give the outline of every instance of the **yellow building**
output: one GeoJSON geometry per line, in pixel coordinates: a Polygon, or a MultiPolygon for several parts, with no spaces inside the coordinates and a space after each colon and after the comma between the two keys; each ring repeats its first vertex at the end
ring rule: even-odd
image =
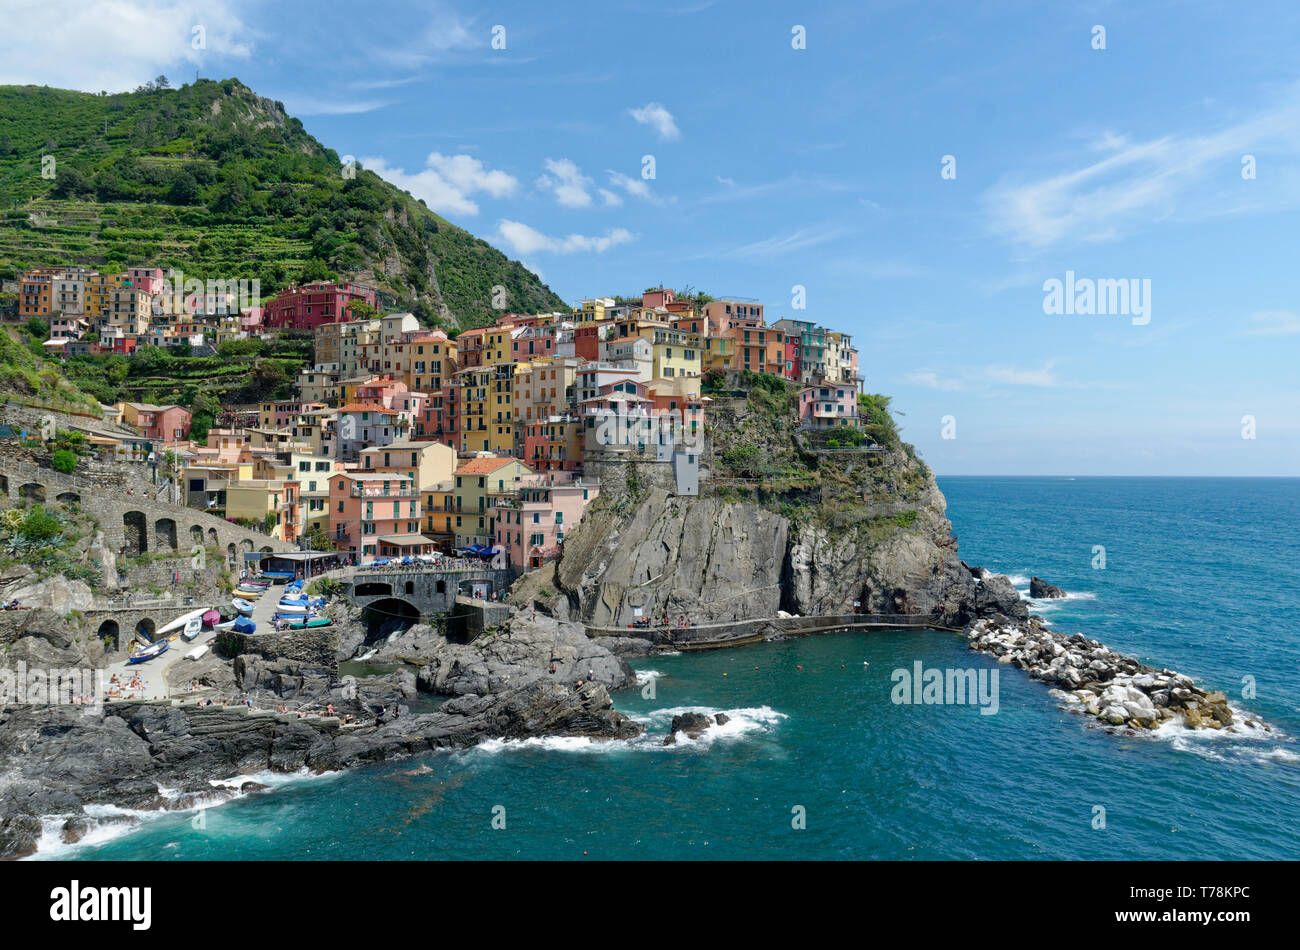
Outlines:
{"type": "Polygon", "coordinates": [[[418,490],[424,492],[432,490],[434,486],[449,482],[458,464],[456,452],[440,442],[400,440],[387,445],[371,447],[360,451],[361,467],[364,472],[388,473],[398,472],[413,479],[418,490]]]}
{"type": "Polygon", "coordinates": [[[698,334],[672,329],[656,329],[653,336],[653,378],[695,377],[702,374],[702,360],[701,341],[698,334]]]}
{"type": "Polygon", "coordinates": [[[469,460],[455,471],[453,491],[455,500],[454,529],[457,548],[472,545],[491,545],[495,527],[496,512],[491,503],[490,495],[508,492],[518,486],[520,477],[534,473],[517,459],[502,457],[482,457],[469,460]]]}
{"type": "Polygon", "coordinates": [[[274,516],[270,532],[272,537],[291,542],[298,537],[298,526],[296,486],[292,481],[281,478],[271,479],[260,479],[255,478],[227,484],[225,518],[246,521],[262,526],[267,523],[269,514],[274,516]]]}
{"type": "Polygon", "coordinates": [[[577,323],[597,322],[606,319],[606,312],[616,306],[617,302],[612,298],[592,298],[580,302],[578,306],[574,307],[572,313],[572,319],[577,323]]]}
{"type": "Polygon", "coordinates": [[[736,341],[733,337],[709,336],[704,339],[702,370],[706,372],[715,370],[724,372],[736,368],[736,341]]]}

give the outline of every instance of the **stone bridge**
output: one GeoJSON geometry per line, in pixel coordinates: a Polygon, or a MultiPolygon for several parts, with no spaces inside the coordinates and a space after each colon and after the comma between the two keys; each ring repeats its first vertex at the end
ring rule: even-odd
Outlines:
{"type": "Polygon", "coordinates": [[[176,598],[136,599],[118,604],[108,600],[82,611],[82,625],[87,632],[105,642],[106,647],[123,650],[137,631],[143,631],[147,639],[153,639],[158,629],[181,616],[203,607],[220,607],[230,599],[180,597],[176,598]]]}
{"type": "Polygon", "coordinates": [[[435,616],[454,614],[458,596],[479,599],[485,594],[504,594],[514,577],[510,570],[482,569],[447,571],[431,567],[424,569],[371,570],[363,568],[333,574],[344,583],[344,593],[360,607],[367,610],[372,617],[419,621],[435,616]]]}
{"type": "Polygon", "coordinates": [[[22,503],[54,503],[76,505],[96,518],[108,548],[127,558],[147,553],[162,554],[190,551],[196,546],[219,550],[233,568],[241,564],[243,553],[293,550],[293,545],[247,529],[205,512],[152,497],[137,488],[137,480],[103,467],[66,475],[13,456],[0,456],[0,497],[22,503]]]}

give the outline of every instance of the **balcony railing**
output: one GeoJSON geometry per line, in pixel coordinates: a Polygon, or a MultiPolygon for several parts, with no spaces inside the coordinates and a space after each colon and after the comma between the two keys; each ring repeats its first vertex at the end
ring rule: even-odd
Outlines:
{"type": "Polygon", "coordinates": [[[412,484],[407,484],[394,488],[387,488],[375,486],[365,486],[353,484],[349,493],[352,497],[375,498],[418,498],[420,491],[412,484]]]}

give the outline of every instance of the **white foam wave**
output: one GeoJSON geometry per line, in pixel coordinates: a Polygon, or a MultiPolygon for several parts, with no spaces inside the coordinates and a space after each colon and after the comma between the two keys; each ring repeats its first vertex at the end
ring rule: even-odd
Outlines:
{"type": "Polygon", "coordinates": [[[131,833],[146,824],[170,816],[209,810],[248,796],[256,791],[240,792],[243,785],[251,781],[272,789],[307,780],[318,780],[340,776],[342,772],[313,773],[304,768],[292,773],[284,773],[265,771],[209,781],[212,792],[184,792],[178,789],[158,786],[159,795],[165,803],[163,807],[152,809],[128,808],[109,803],[86,804],[81,812],[41,816],[42,831],[36,842],[36,853],[29,856],[30,860],[62,859],[79,850],[108,842],[131,833]],[[76,842],[64,841],[64,826],[72,818],[86,821],[86,831],[76,842]]]}

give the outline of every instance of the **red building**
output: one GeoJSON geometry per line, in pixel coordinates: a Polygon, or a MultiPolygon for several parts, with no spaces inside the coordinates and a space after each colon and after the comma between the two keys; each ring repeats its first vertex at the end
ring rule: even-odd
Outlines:
{"type": "Polygon", "coordinates": [[[359,284],[349,283],[319,282],[285,289],[263,306],[263,323],[267,328],[278,329],[315,330],[320,324],[352,320],[352,303],[360,301],[374,308],[376,303],[374,290],[359,284]]]}

